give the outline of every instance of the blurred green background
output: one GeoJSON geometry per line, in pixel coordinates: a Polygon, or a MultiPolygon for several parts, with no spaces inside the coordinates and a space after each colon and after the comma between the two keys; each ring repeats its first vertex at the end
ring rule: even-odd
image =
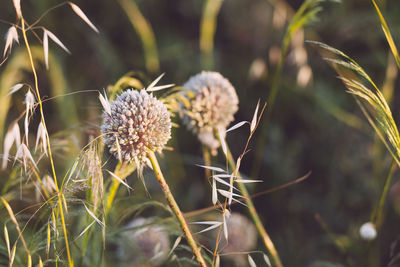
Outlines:
{"type": "MultiPolygon", "coordinates": [[[[351,262],[356,266],[386,266],[400,250],[400,183],[392,186],[385,207],[385,216],[377,239],[371,242],[363,241],[359,235],[359,226],[368,221],[378,202],[392,159],[374,133],[333,69],[322,58],[319,49],[303,40],[318,40],[344,51],[364,67],[379,86],[388,86],[388,93],[394,88],[391,107],[395,119],[399,119],[399,100],[397,72],[373,5],[369,0],[343,0],[342,3],[326,3],[316,22],[299,31],[293,39],[284,67],[276,102],[269,118],[266,136],[256,135],[242,164],[241,173],[251,176],[257,143],[264,138],[259,176],[264,182],[255,188],[249,187],[252,193],[261,192],[291,181],[311,171],[311,176],[300,184],[254,199],[256,206],[285,266],[348,266],[351,262]]],[[[137,7],[154,32],[159,69],[156,63],[146,63],[142,41],[127,15],[130,11],[118,1],[75,1],[101,32],[96,34],[66,6],[56,9],[43,18],[40,23],[59,37],[72,53],[68,55],[50,40],[50,50],[54,56],[50,61],[50,70],[59,67],[59,73],[51,74],[42,65],[39,72],[42,95],[49,97],[59,94],[48,78],[52,76],[60,91],[65,93],[88,90],[102,90],[129,71],[139,72],[145,86],[161,73],[166,72],[161,84],[172,83],[182,85],[188,78],[204,69],[217,71],[229,79],[236,88],[240,101],[240,108],[235,117],[236,121],[251,120],[257,100],[266,101],[270,89],[287,23],[293,11],[298,9],[302,1],[279,0],[223,1],[216,22],[214,49],[210,55],[202,55],[199,42],[201,20],[206,1],[194,0],[161,1],[157,0],[136,1],[137,7]]],[[[184,212],[211,205],[211,195],[202,170],[194,165],[203,163],[201,147],[194,136],[184,128],[175,129],[170,146],[176,146],[175,151],[166,152],[162,161],[167,178],[184,212]]],[[[50,133],[66,132],[77,138],[77,148],[88,142],[88,136],[99,132],[101,108],[96,92],[86,92],[64,97],[45,105],[50,133]]],[[[379,1],[396,43],[400,38],[400,1],[379,1]]],[[[22,1],[23,16],[31,23],[58,1],[22,1]]],[[[227,140],[235,157],[241,153],[248,135],[247,129],[240,129],[228,135],[227,140]]],[[[0,17],[3,21],[14,22],[15,14],[11,1],[2,0],[0,17]]],[[[22,111],[23,94],[14,97],[5,126],[22,111]]],[[[16,46],[10,58],[0,69],[0,79],[10,79],[5,76],[16,52],[23,49],[20,35],[20,47],[16,46]]],[[[148,179],[149,190],[157,197],[158,185],[148,179]]],[[[142,185],[133,174],[131,181],[140,194],[142,185]]],[[[0,22],[0,34],[4,35],[10,25],[0,22]]],[[[40,42],[31,34],[31,43],[40,46],[40,42]]],[[[235,206],[233,210],[247,212],[243,207],[235,206]]],[[[393,183],[398,181],[399,176],[396,170],[393,183]]],[[[224,164],[223,158],[219,157],[217,164],[224,164]]]]}

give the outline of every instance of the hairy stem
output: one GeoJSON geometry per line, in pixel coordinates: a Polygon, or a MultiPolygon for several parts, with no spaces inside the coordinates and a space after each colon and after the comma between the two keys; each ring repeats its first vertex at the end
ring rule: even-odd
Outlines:
{"type": "Polygon", "coordinates": [[[194,239],[185,219],[180,209],[173,196],[167,183],[164,178],[154,152],[151,151],[147,154],[150,160],[156,177],[167,200],[170,207],[174,213],[187,240],[194,254],[199,265],[203,267],[207,266],[201,254],[199,247],[194,239]]]}

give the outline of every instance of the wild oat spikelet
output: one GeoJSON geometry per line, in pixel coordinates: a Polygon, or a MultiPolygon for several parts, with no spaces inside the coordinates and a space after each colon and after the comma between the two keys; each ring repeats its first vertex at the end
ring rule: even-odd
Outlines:
{"type": "MultiPolygon", "coordinates": [[[[129,266],[143,266],[146,264],[150,264],[150,266],[158,266],[165,262],[168,256],[170,249],[170,241],[167,232],[162,227],[155,225],[150,225],[138,229],[125,232],[129,245],[120,248],[125,261],[131,262],[129,266]]],[[[151,220],[143,218],[137,218],[129,223],[126,227],[131,228],[137,227],[151,223],[151,220]]]]}
{"type": "Polygon", "coordinates": [[[257,240],[257,232],[255,227],[251,221],[246,217],[236,212],[230,214],[227,220],[227,224],[228,240],[222,237],[220,246],[222,249],[223,253],[228,254],[230,259],[234,262],[236,266],[248,266],[247,257],[243,252],[248,252],[252,250],[256,246],[257,240]]]}
{"type": "Polygon", "coordinates": [[[124,92],[109,104],[109,108],[103,112],[104,124],[100,127],[104,135],[104,143],[109,146],[111,152],[116,158],[120,158],[124,161],[133,161],[139,164],[145,163],[147,158],[148,151],[159,152],[162,150],[171,136],[171,124],[170,115],[163,103],[144,90],[139,91],[130,89],[124,92]]]}
{"type": "Polygon", "coordinates": [[[201,142],[214,150],[219,147],[219,142],[215,139],[214,135],[220,128],[225,129],[234,119],[234,115],[238,109],[238,98],[235,90],[231,83],[218,72],[208,72],[204,71],[194,76],[193,76],[183,85],[184,89],[184,94],[190,102],[190,106],[183,106],[182,111],[182,115],[183,123],[195,134],[196,134],[201,142]]]}
{"type": "Polygon", "coordinates": [[[230,216],[227,221],[228,233],[228,245],[224,248],[224,252],[235,252],[248,251],[254,248],[256,244],[257,240],[257,232],[255,227],[249,219],[239,213],[234,212],[230,216]]]}

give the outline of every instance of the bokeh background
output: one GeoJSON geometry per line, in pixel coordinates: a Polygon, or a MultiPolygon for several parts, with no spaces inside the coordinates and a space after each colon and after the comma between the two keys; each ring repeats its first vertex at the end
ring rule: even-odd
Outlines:
{"type": "MultiPolygon", "coordinates": [[[[253,175],[258,141],[263,140],[258,176],[265,182],[249,189],[252,193],[265,191],[294,180],[311,171],[309,178],[298,184],[254,199],[256,206],[285,266],[359,266],[386,266],[400,251],[400,201],[400,186],[396,169],[394,175],[393,184],[385,205],[383,222],[376,240],[368,242],[360,238],[359,227],[369,220],[378,202],[392,159],[378,139],[333,69],[324,61],[320,49],[304,40],[318,40],[344,51],[359,63],[388,95],[393,94],[391,105],[395,120],[399,118],[397,69],[381,28],[377,14],[371,2],[360,0],[347,0],[340,3],[324,3],[317,21],[298,31],[293,37],[284,66],[276,101],[267,122],[263,120],[241,167],[242,174],[249,176],[253,175]],[[264,137],[259,134],[264,124],[268,126],[264,137]]],[[[153,55],[159,63],[147,63],[141,38],[129,19],[129,10],[118,1],[77,1],[76,2],[101,32],[97,35],[66,6],[53,10],[39,22],[59,37],[73,54],[67,54],[50,41],[50,71],[46,71],[43,64],[39,68],[42,95],[50,97],[64,93],[87,91],[47,102],[45,109],[50,133],[58,138],[74,138],[76,146],[67,152],[59,149],[57,156],[62,158],[65,153],[74,153],[99,131],[101,108],[96,92],[89,90],[102,90],[128,72],[134,70],[146,85],[161,73],[166,72],[162,82],[181,85],[191,76],[203,70],[215,70],[227,77],[236,88],[240,101],[240,107],[234,121],[251,120],[257,101],[266,102],[280,55],[282,40],[289,20],[303,1],[283,0],[224,1],[217,17],[213,51],[203,54],[200,48],[200,25],[206,1],[194,0],[161,1],[157,0],[135,1],[137,8],[154,33],[157,55],[153,55]]],[[[190,211],[211,205],[210,187],[204,178],[204,171],[194,165],[202,163],[202,149],[194,136],[184,128],[175,129],[171,144],[176,150],[166,152],[161,161],[174,193],[184,211],[190,211]]],[[[395,40],[400,40],[400,1],[379,1],[395,40]]],[[[24,15],[28,22],[33,22],[44,12],[59,2],[46,0],[34,1],[22,1],[24,15]]],[[[241,153],[248,135],[246,128],[228,134],[227,141],[236,157],[241,153]]],[[[1,89],[7,84],[16,53],[23,50],[22,44],[13,48],[15,52],[0,69],[1,89]]],[[[5,126],[23,110],[23,94],[14,96],[5,126]]],[[[15,22],[15,13],[11,1],[2,0],[0,15],[2,21],[15,22]]],[[[129,181],[137,190],[134,194],[143,194],[142,184],[133,174],[129,181]]],[[[147,185],[154,199],[158,199],[158,187],[149,177],[147,185]]],[[[10,25],[0,22],[0,34],[4,35],[10,25]]],[[[41,43],[30,34],[31,43],[40,47],[41,43]]],[[[247,213],[243,207],[234,206],[232,210],[247,213]]],[[[218,157],[214,165],[224,164],[223,157],[218,157]]],[[[2,48],[6,42],[2,39],[0,43],[2,48]]]]}

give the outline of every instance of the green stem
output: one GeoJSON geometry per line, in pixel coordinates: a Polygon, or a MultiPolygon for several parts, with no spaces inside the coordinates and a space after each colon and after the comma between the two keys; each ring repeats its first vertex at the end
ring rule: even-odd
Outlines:
{"type": "Polygon", "coordinates": [[[151,151],[147,154],[150,160],[156,177],[167,200],[170,207],[174,213],[187,240],[194,254],[199,265],[203,267],[207,266],[201,254],[200,250],[195,241],[185,219],[178,205],[175,200],[165,179],[162,173],[156,157],[153,151],[151,151]]]}
{"type": "Polygon", "coordinates": [[[383,212],[383,208],[386,198],[391,182],[393,175],[394,170],[396,166],[396,164],[395,160],[393,160],[388,174],[385,183],[384,188],[381,195],[378,205],[373,215],[371,220],[377,228],[380,225],[382,217],[383,212]]]}
{"type": "MultiPolygon", "coordinates": [[[[202,145],[203,153],[204,164],[207,166],[211,166],[211,160],[210,151],[208,147],[204,145],[202,145]]],[[[205,177],[207,181],[211,176],[211,172],[210,169],[205,168],[205,177]]]]}
{"type": "Polygon", "coordinates": [[[288,28],[283,41],[283,46],[281,50],[281,54],[279,62],[273,78],[271,89],[267,98],[268,108],[265,115],[264,123],[262,127],[260,135],[261,137],[257,143],[255,154],[255,157],[252,169],[252,177],[257,177],[259,173],[261,166],[263,148],[265,147],[266,143],[266,138],[268,131],[268,124],[274,105],[277,96],[282,73],[284,64],[290,43],[291,39],[291,33],[288,28]]]}
{"type": "MultiPolygon", "coordinates": [[[[113,202],[117,193],[121,182],[117,179],[113,179],[106,202],[105,214],[106,218],[111,208],[113,202]]],[[[119,162],[114,171],[115,175],[119,177],[122,181],[123,180],[133,172],[136,168],[136,166],[134,166],[125,162],[123,163],[119,162]]]]}
{"type": "MultiPolygon", "coordinates": [[[[246,204],[251,217],[256,227],[258,232],[262,238],[263,242],[267,249],[270,254],[274,264],[274,266],[279,267],[283,267],[278,253],[271,239],[266,231],[256,210],[253,202],[247,190],[247,189],[243,183],[237,183],[238,187],[242,194],[245,199],[246,204]]],[[[229,166],[233,169],[235,169],[235,162],[228,147],[227,159],[228,157],[229,166]]],[[[240,176],[239,172],[237,176],[240,176]]]]}
{"type": "Polygon", "coordinates": [[[203,69],[212,69],[214,64],[213,59],[214,42],[214,38],[216,30],[217,22],[217,17],[221,8],[223,0],[207,0],[204,5],[200,25],[200,40],[201,60],[203,69]]]}

